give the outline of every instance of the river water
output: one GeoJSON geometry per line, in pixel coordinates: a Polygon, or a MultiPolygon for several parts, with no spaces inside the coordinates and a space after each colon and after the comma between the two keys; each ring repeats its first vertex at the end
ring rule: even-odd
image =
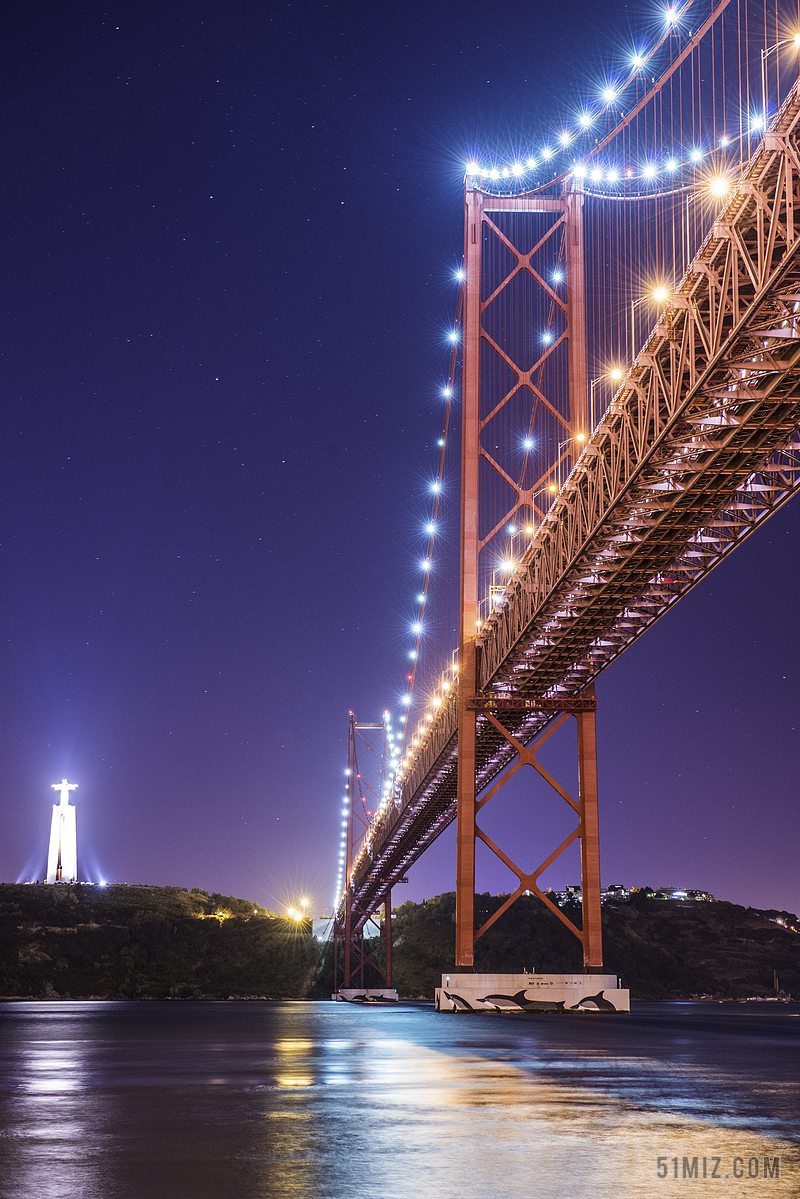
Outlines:
{"type": "Polygon", "coordinates": [[[365,1008],[333,1003],[189,1002],[21,1002],[0,1004],[0,1195],[5,1199],[451,1199],[594,1199],[704,1194],[788,1199],[800,1197],[800,1008],[796,1005],[638,1005],[632,1015],[437,1015],[428,1004],[365,1008]]]}

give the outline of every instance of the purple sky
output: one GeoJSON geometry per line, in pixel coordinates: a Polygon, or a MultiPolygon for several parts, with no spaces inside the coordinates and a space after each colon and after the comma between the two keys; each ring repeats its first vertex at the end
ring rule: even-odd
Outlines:
{"type": "MultiPolygon", "coordinates": [[[[85,878],[205,887],[279,907],[306,893],[321,910],[333,893],[349,708],[365,721],[398,709],[442,412],[440,393],[456,299],[453,270],[461,255],[462,163],[481,148],[512,149],[538,138],[594,88],[651,19],[580,3],[571,18],[515,0],[492,10],[474,0],[399,4],[145,3],[65,5],[60,2],[7,5],[3,22],[3,265],[2,692],[0,714],[3,814],[0,880],[43,878],[54,781],[76,780],[80,863],[85,878]]],[[[598,688],[604,881],[698,887],[738,902],[798,910],[797,665],[799,507],[790,505],[611,669],[598,688]]],[[[504,797],[486,819],[530,855],[547,856],[563,813],[504,797]]],[[[394,902],[454,888],[453,828],[417,865],[394,902]]],[[[556,888],[579,877],[569,861],[546,880],[556,888]]],[[[482,890],[506,886],[503,868],[479,876],[482,890]]],[[[572,766],[566,749],[552,757],[568,779],[572,766]]]]}

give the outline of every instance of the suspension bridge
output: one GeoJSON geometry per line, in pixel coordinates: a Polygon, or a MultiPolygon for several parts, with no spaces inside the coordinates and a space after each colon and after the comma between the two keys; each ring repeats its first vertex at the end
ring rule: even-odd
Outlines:
{"type": "MultiPolygon", "coordinates": [[[[391,889],[448,824],[457,821],[456,969],[471,971],[476,941],[523,892],[533,893],[581,941],[585,973],[603,972],[594,684],[599,675],[794,494],[800,484],[800,14],[784,5],[724,0],[704,16],[691,1],[666,13],[664,30],[597,99],[528,155],[467,164],[464,184],[464,252],[438,481],[450,460],[460,477],[458,642],[414,658],[407,696],[412,713],[395,735],[386,723],[362,727],[351,713],[341,892],[334,922],[338,980],[348,988],[371,959],[391,986],[391,889]],[[531,766],[574,815],[574,830],[535,865],[522,866],[480,826],[481,811],[522,766],[531,766]],[[517,886],[490,920],[475,928],[475,848],[479,840],[515,875],[517,886]],[[576,923],[539,884],[546,869],[576,843],[580,847],[582,920],[576,923]],[[570,795],[542,766],[539,751],[559,726],[577,721],[578,794],[570,795]],[[366,949],[362,929],[384,906],[384,949],[366,949]],[[458,407],[460,438],[448,437],[458,407]],[[367,781],[358,762],[375,759],[367,781]]],[[[419,626],[434,602],[427,573],[419,626]]]]}

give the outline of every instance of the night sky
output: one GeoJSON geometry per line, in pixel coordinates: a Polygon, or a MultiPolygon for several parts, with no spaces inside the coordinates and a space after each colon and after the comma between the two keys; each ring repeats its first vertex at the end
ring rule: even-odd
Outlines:
{"type": "MultiPolygon", "coordinates": [[[[570,5],[494,4],[451,0],[388,4],[183,3],[69,4],[8,4],[3,20],[2,473],[2,690],[0,694],[1,880],[43,879],[54,781],[75,780],[80,872],[85,879],[197,886],[281,907],[306,893],[320,912],[333,898],[349,708],[365,721],[399,711],[442,415],[441,390],[457,296],[453,275],[462,251],[462,167],[471,154],[534,145],[655,27],[656,5],[570,5]]],[[[751,905],[798,911],[798,611],[800,502],[783,510],[609,671],[598,687],[603,882],[686,886],[751,905]]],[[[455,864],[452,826],[393,894],[396,903],[454,889],[455,864]]],[[[490,818],[521,846],[558,833],[563,812],[507,799],[490,818]]],[[[544,879],[556,888],[579,879],[570,861],[544,879]]],[[[503,868],[478,876],[481,890],[508,887],[503,868]]],[[[451,532],[457,522],[454,490],[442,510],[451,532]]],[[[570,775],[568,746],[551,759],[570,775]]]]}

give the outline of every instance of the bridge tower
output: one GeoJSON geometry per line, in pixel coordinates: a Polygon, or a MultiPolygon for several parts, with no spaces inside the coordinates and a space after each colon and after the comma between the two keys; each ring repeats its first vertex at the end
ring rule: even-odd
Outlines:
{"type": "Polygon", "coordinates": [[[499,553],[518,559],[591,433],[590,422],[596,422],[587,362],[586,305],[582,180],[572,177],[548,190],[512,195],[487,194],[479,187],[479,175],[467,174],[465,188],[464,305],[462,379],[461,534],[458,723],[456,969],[472,970],[475,941],[522,891],[534,892],[582,942],[585,972],[602,973],[595,716],[594,693],[571,700],[550,696],[542,700],[555,722],[532,746],[522,746],[499,718],[504,703],[512,707],[517,697],[506,688],[499,694],[481,674],[481,627],[499,586],[494,584],[499,553]],[[574,834],[532,873],[517,866],[478,826],[478,812],[522,764],[531,765],[574,810],[578,822],[574,834]],[[504,906],[478,930],[474,928],[475,850],[479,838],[516,874],[520,885],[504,906]],[[540,890],[537,877],[577,838],[581,847],[583,922],[580,930],[540,890]],[[575,800],[554,782],[536,759],[536,750],[571,714],[578,722],[579,795],[575,800]],[[517,753],[516,762],[482,799],[477,794],[476,729],[478,720],[488,720],[517,753]],[[509,444],[510,428],[529,430],[522,447],[509,444]]]}
{"type": "Polygon", "coordinates": [[[365,967],[370,966],[382,976],[386,988],[391,988],[391,890],[387,889],[382,899],[384,914],[384,929],[379,943],[369,951],[365,945],[365,925],[374,915],[373,911],[354,910],[351,883],[355,867],[370,844],[375,819],[387,802],[390,773],[389,762],[389,714],[386,710],[380,723],[365,723],[357,720],[351,710],[348,715],[347,816],[345,851],[345,879],[346,893],[343,914],[334,924],[335,968],[335,987],[339,989],[339,948],[341,944],[341,988],[346,989],[356,986],[360,989],[365,986],[365,967]],[[375,960],[382,948],[384,952],[383,967],[375,960]]]}

